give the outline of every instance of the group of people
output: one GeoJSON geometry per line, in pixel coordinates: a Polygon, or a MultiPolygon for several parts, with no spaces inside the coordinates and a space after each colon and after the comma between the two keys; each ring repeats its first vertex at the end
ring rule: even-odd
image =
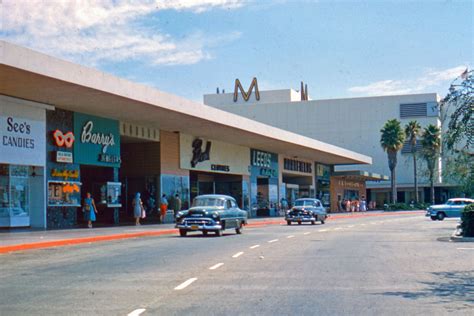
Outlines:
{"type": "Polygon", "coordinates": [[[367,203],[364,197],[360,201],[357,197],[352,199],[339,199],[338,202],[338,211],[341,212],[345,211],[346,212],[362,212],[367,211],[367,203]]]}
{"type": "MultiPolygon", "coordinates": [[[[98,210],[90,192],[87,192],[84,201],[82,209],[83,214],[89,228],[92,228],[92,223],[96,221],[96,215],[98,214],[98,210]]],[[[140,192],[137,192],[132,202],[133,214],[135,221],[135,225],[137,226],[141,225],[140,220],[146,218],[147,212],[142,201],[140,192]]],[[[163,194],[160,201],[159,218],[160,223],[164,223],[165,219],[168,209],[169,203],[166,194],[163,194]]],[[[173,209],[175,213],[181,210],[182,206],[182,202],[178,194],[175,194],[173,201],[173,209]]]]}
{"type": "MultiPolygon", "coordinates": [[[[134,216],[136,221],[135,225],[140,225],[140,219],[146,218],[146,211],[140,198],[140,193],[137,193],[135,198],[132,203],[134,211],[134,216]]],[[[160,223],[164,223],[166,215],[168,211],[169,204],[166,194],[163,194],[160,201],[159,218],[160,223]]],[[[176,213],[181,210],[182,206],[182,202],[179,194],[175,194],[173,201],[172,210],[176,213]]]]}

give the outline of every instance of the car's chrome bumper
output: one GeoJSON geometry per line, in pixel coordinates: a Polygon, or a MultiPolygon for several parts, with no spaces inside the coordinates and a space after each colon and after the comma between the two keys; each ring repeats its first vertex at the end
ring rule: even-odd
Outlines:
{"type": "Polygon", "coordinates": [[[183,223],[185,224],[177,223],[175,227],[179,229],[183,229],[189,231],[215,231],[222,230],[222,226],[219,224],[210,225],[202,224],[191,224],[183,223]]]}
{"type": "Polygon", "coordinates": [[[286,221],[299,222],[308,222],[317,221],[317,218],[315,217],[309,217],[296,216],[292,217],[286,217],[285,219],[286,221]]]}

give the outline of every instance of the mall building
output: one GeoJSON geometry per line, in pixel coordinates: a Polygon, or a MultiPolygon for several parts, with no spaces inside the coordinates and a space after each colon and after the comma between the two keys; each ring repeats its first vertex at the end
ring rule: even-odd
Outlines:
{"type": "MultiPolygon", "coordinates": [[[[82,202],[87,192],[91,193],[98,207],[98,224],[105,225],[132,222],[132,198],[140,191],[148,214],[146,221],[156,221],[159,200],[162,194],[166,195],[170,203],[170,211],[166,219],[172,220],[175,194],[181,198],[183,209],[187,208],[196,195],[214,193],[227,194],[236,198],[240,207],[249,211],[250,216],[276,215],[277,205],[282,198],[315,197],[319,187],[328,187],[336,165],[370,165],[373,159],[365,155],[192,101],[37,52],[0,40],[0,227],[70,228],[83,225],[82,202]]],[[[347,187],[360,188],[355,183],[370,174],[351,174],[354,178],[353,183],[341,181],[336,189],[347,187]]]]}
{"type": "MultiPolygon", "coordinates": [[[[292,89],[264,91],[253,90],[239,93],[237,80],[234,93],[219,93],[203,95],[205,104],[267,124],[357,152],[372,157],[373,161],[372,165],[363,166],[351,165],[337,165],[333,174],[342,177],[349,174],[354,175],[354,170],[360,170],[362,174],[366,172],[385,175],[390,174],[386,153],[380,145],[380,131],[387,120],[395,118],[401,121],[403,127],[411,120],[417,120],[423,128],[432,123],[440,128],[441,124],[438,103],[440,99],[436,93],[415,94],[336,99],[312,100],[308,97],[307,88],[301,84],[300,92],[292,89]]],[[[396,169],[398,201],[408,203],[414,199],[414,187],[413,163],[410,145],[406,142],[398,157],[398,164],[396,169]]],[[[365,194],[368,201],[374,201],[379,207],[390,200],[390,181],[376,181],[367,181],[365,194]]],[[[442,162],[439,158],[435,184],[436,202],[444,202],[454,194],[453,186],[442,181],[442,162]]],[[[420,201],[429,201],[429,182],[427,176],[420,173],[418,177],[420,201]]],[[[343,198],[349,198],[356,193],[348,190],[343,194],[343,198]]],[[[347,181],[347,177],[332,183],[335,185],[342,181],[347,181]]],[[[420,166],[419,171],[424,170],[420,166]]],[[[323,194],[319,191],[318,196],[323,194]]],[[[422,160],[418,159],[421,165],[422,160]]]]}

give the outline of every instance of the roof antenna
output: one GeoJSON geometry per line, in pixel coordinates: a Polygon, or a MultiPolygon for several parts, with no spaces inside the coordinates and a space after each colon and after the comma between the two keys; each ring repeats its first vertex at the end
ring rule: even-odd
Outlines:
{"type": "Polygon", "coordinates": [[[216,94],[217,94],[221,93],[219,91],[219,87],[217,87],[216,90],[216,94]]]}

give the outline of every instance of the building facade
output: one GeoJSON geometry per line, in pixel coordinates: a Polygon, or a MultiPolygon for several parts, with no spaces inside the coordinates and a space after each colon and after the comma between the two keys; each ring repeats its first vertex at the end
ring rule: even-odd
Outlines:
{"type": "Polygon", "coordinates": [[[136,193],[140,192],[147,211],[147,221],[157,222],[160,197],[165,194],[170,204],[166,220],[172,222],[175,209],[175,196],[181,197],[181,208],[186,209],[196,195],[213,193],[232,195],[251,216],[276,216],[280,199],[316,196],[316,163],[332,167],[343,164],[371,164],[370,157],[200,104],[94,70],[70,63],[14,45],[0,41],[0,135],[2,143],[0,154],[0,227],[70,228],[84,225],[82,206],[86,193],[91,193],[98,207],[97,224],[106,225],[133,222],[132,201],[136,193]]]}
{"type": "MultiPolygon", "coordinates": [[[[363,170],[375,174],[390,174],[388,167],[387,156],[380,145],[380,131],[387,120],[394,118],[400,120],[403,126],[411,120],[417,120],[423,128],[430,124],[440,127],[441,123],[438,105],[439,96],[433,93],[321,100],[305,100],[300,92],[290,89],[286,90],[260,91],[257,99],[255,93],[251,94],[247,102],[239,96],[235,102],[235,95],[230,93],[204,95],[204,103],[208,105],[280,128],[287,130],[373,157],[373,163],[369,166],[363,166],[363,170]]],[[[405,145],[398,157],[397,174],[398,200],[402,202],[409,202],[414,199],[413,184],[414,180],[413,169],[413,162],[408,144],[405,145]]],[[[382,205],[389,201],[390,183],[386,181],[368,181],[367,186],[367,199],[376,201],[377,205],[382,205]]],[[[437,166],[435,181],[437,201],[443,201],[450,197],[452,187],[442,181],[442,164],[439,158],[437,166]]],[[[420,188],[419,195],[426,202],[429,198],[429,185],[427,175],[420,172],[418,176],[420,188]]],[[[348,171],[362,168],[355,165],[335,166],[335,171],[348,171]]],[[[424,170],[422,160],[418,158],[420,171],[424,170]]]]}

